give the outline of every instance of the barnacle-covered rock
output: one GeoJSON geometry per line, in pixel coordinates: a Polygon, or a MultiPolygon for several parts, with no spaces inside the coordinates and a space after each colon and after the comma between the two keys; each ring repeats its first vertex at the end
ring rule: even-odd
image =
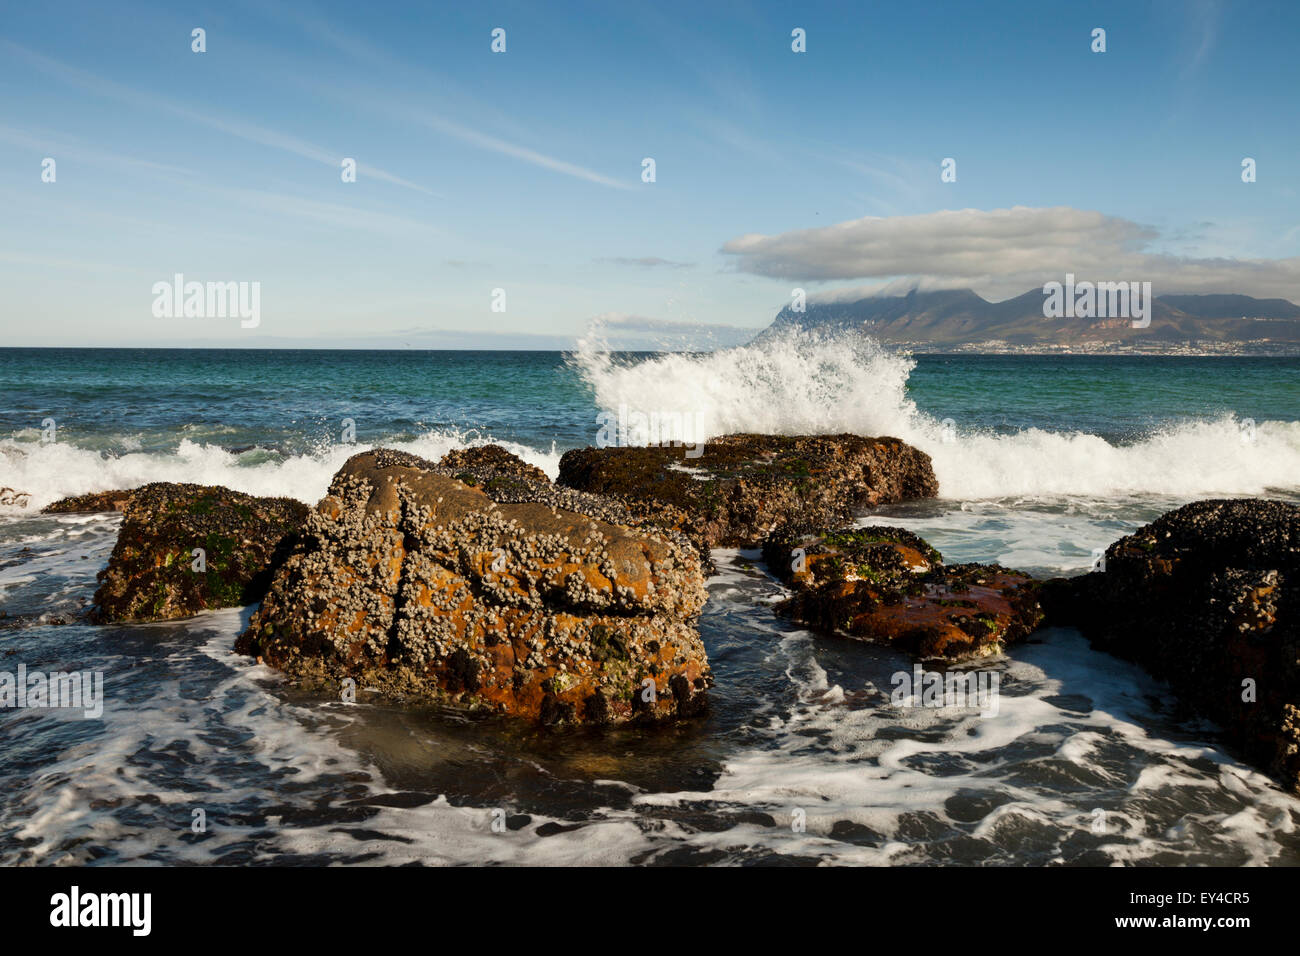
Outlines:
{"type": "Polygon", "coordinates": [[[42,508],[41,512],[47,514],[65,514],[111,512],[124,512],[134,489],[123,489],[98,492],[63,498],[42,508]]]}
{"type": "Polygon", "coordinates": [[[475,487],[452,476],[464,462],[438,466],[408,454],[381,449],[352,457],[339,472],[308,522],[297,548],[277,573],[269,593],[236,646],[306,683],[335,687],[347,679],[390,696],[417,697],[539,721],[606,722],[693,715],[703,709],[711,676],[695,622],[706,598],[698,557],[686,539],[668,532],[626,526],[627,512],[614,502],[521,476],[503,484],[475,487]]]}
{"type": "Polygon", "coordinates": [[[541,469],[528,464],[499,445],[488,445],[455,449],[449,452],[440,460],[439,465],[452,470],[458,479],[472,485],[480,485],[494,482],[501,483],[520,478],[549,484],[549,479],[541,469]]]}

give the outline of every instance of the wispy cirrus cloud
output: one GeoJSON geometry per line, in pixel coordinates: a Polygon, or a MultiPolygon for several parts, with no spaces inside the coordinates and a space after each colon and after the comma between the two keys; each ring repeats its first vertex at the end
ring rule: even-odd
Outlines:
{"type": "MultiPolygon", "coordinates": [[[[377,91],[363,95],[355,84],[341,85],[310,79],[304,83],[320,93],[372,112],[383,112],[405,125],[418,125],[480,149],[508,157],[557,173],[611,188],[627,190],[637,188],[634,183],[608,176],[589,168],[437,113],[395,100],[387,92],[377,91]]],[[[290,9],[281,4],[272,4],[269,9],[279,18],[294,23],[307,35],[371,69],[381,68],[419,74],[426,72],[395,61],[391,54],[368,42],[338,28],[317,12],[290,9]]],[[[476,117],[496,116],[497,124],[516,127],[515,137],[521,135],[517,124],[490,105],[475,101],[474,106],[476,117]]],[[[446,82],[438,77],[439,86],[446,82]]]]}
{"type": "Polygon", "coordinates": [[[615,179],[584,167],[499,138],[441,116],[416,109],[411,109],[404,112],[403,116],[406,121],[417,124],[485,150],[503,155],[555,172],[608,187],[625,190],[635,188],[631,183],[615,179]]]}
{"type": "Polygon", "coordinates": [[[383,112],[406,127],[419,126],[486,151],[509,157],[554,172],[607,187],[623,190],[634,190],[639,184],[639,178],[634,182],[619,180],[583,166],[504,139],[468,125],[408,104],[401,103],[378,91],[365,96],[354,88],[310,80],[306,85],[319,94],[370,112],[383,112]]]}
{"type": "Polygon", "coordinates": [[[594,261],[621,266],[645,268],[669,268],[676,269],[693,267],[691,263],[670,260],[655,256],[647,257],[603,257],[594,261]]]}
{"type": "Polygon", "coordinates": [[[0,125],[0,141],[27,149],[40,150],[57,159],[67,158],[82,163],[122,169],[165,173],[184,176],[196,175],[194,171],[186,168],[118,154],[85,145],[70,137],[45,131],[24,130],[0,125]]]}
{"type": "Polygon", "coordinates": [[[1217,0],[1197,0],[1197,2],[1188,4],[1186,15],[1189,26],[1189,39],[1194,48],[1181,72],[1184,79],[1197,71],[1208,58],[1217,40],[1219,21],[1221,10],[1217,0]]]}
{"type": "MultiPolygon", "coordinates": [[[[155,94],[143,92],[34,52],[0,37],[0,48],[48,75],[97,95],[106,96],[140,109],[164,112],[247,141],[338,168],[344,154],[282,132],[244,121],[230,119],[187,107],[155,94]]],[[[435,191],[375,166],[358,163],[358,173],[372,178],[431,196],[440,196],[435,191]]]]}
{"type": "Polygon", "coordinates": [[[262,190],[242,189],[217,189],[217,193],[265,212],[296,217],[346,229],[361,229],[382,234],[399,232],[422,233],[432,235],[445,235],[444,231],[427,223],[388,213],[345,204],[324,201],[262,190]]]}

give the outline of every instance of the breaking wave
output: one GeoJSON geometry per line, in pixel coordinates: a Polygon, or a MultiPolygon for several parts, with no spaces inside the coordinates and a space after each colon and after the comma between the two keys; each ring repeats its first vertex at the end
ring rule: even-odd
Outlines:
{"type": "MultiPolygon", "coordinates": [[[[217,445],[182,439],[174,451],[112,454],[62,441],[50,443],[9,439],[0,442],[0,485],[31,495],[24,507],[35,510],[63,497],[103,490],[135,487],[151,482],[164,481],[219,485],[253,495],[286,496],[314,505],[325,493],[334,474],[349,457],[376,445],[332,443],[305,454],[286,455],[260,448],[234,452],[217,445]]],[[[396,448],[436,461],[453,448],[496,443],[553,476],[558,472],[559,452],[546,452],[513,442],[496,440],[475,430],[435,430],[413,440],[380,442],[385,447],[396,448]]]]}
{"type": "Polygon", "coordinates": [[[588,344],[571,359],[603,410],[627,409],[693,416],[700,433],[710,437],[736,432],[889,435],[901,438],[931,455],[943,498],[978,499],[1014,496],[1107,495],[1251,495],[1300,487],[1300,421],[1255,422],[1253,442],[1242,443],[1242,422],[1232,413],[1211,420],[1156,425],[1136,441],[1120,445],[1088,432],[1029,429],[1013,434],[956,428],[920,410],[909,396],[908,381],[915,362],[860,335],[830,336],[794,331],[753,344],[710,353],[668,354],[630,362],[588,344]]]}

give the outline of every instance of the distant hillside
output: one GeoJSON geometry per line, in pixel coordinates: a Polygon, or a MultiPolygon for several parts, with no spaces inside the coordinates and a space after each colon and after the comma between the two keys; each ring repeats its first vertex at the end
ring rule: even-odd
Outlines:
{"type": "Polygon", "coordinates": [[[1206,318],[1251,318],[1264,317],[1294,319],[1300,318],[1300,307],[1284,299],[1258,299],[1243,295],[1221,294],[1223,295],[1174,295],[1158,296],[1157,300],[1188,315],[1206,318]]]}
{"type": "Polygon", "coordinates": [[[990,302],[968,288],[871,297],[839,302],[808,302],[805,313],[783,309],[759,339],[788,327],[862,330],[883,343],[929,346],[970,346],[995,342],[1017,347],[1178,343],[1189,341],[1205,343],[1270,343],[1289,350],[1300,348],[1300,306],[1283,299],[1258,299],[1242,295],[1223,294],[1155,296],[1149,328],[1133,328],[1130,320],[1119,318],[1044,318],[1044,293],[1039,288],[1003,302],[990,302]]]}

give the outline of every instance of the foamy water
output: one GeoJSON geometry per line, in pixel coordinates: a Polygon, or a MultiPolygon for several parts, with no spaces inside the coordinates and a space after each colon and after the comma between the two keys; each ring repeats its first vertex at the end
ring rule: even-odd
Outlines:
{"type": "MultiPolygon", "coordinates": [[[[632,360],[598,350],[592,342],[569,361],[592,395],[594,410],[684,414],[708,437],[743,431],[783,434],[840,433],[895,436],[931,455],[943,498],[958,500],[1045,496],[1154,495],[1188,498],[1221,495],[1257,495],[1300,488],[1300,420],[1252,420],[1232,410],[1189,422],[1152,421],[1134,438],[1119,442],[1081,430],[1026,428],[1007,435],[920,411],[908,386],[916,361],[884,350],[863,336],[826,338],[800,331],[761,343],[709,353],[663,355],[632,360]]],[[[164,480],[223,485],[253,494],[291,496],[312,504],[321,497],[335,471],[351,454],[382,444],[436,460],[452,448],[494,441],[490,429],[461,426],[427,428],[415,438],[403,433],[384,440],[344,444],[320,438],[308,452],[286,454],[258,448],[236,453],[217,443],[221,428],[205,426],[202,438],[188,437],[185,428],[167,450],[142,451],[140,437],[125,423],[120,434],[42,444],[38,428],[21,428],[0,441],[0,484],[31,495],[28,507],[37,508],[63,496],[164,480]]],[[[555,477],[563,446],[494,439],[516,454],[555,477]]],[[[593,415],[585,443],[596,444],[598,430],[593,415]]],[[[524,405],[518,414],[530,416],[536,409],[524,405]]],[[[1105,403],[1101,392],[1087,401],[1105,403]]]]}
{"type": "MultiPolygon", "coordinates": [[[[231,652],[250,609],[222,611],[168,624],[104,628],[48,622],[73,617],[89,603],[121,522],[117,516],[40,516],[34,510],[59,497],[162,480],[215,484],[315,503],[347,456],[379,444],[436,460],[453,447],[491,442],[494,429],[464,424],[417,428],[418,408],[391,430],[372,406],[370,442],[282,441],[235,452],[219,443],[249,444],[250,426],[187,422],[160,434],[125,415],[116,430],[67,429],[59,442],[42,445],[39,430],[18,427],[0,441],[0,484],[32,494],[28,506],[0,511],[0,606],[9,616],[6,666],[102,670],[107,700],[103,719],[86,721],[47,711],[0,711],[7,758],[0,770],[0,863],[524,863],[1219,864],[1300,863],[1300,802],[1217,746],[1215,727],[1179,718],[1168,690],[1132,666],[1095,652],[1074,631],[1045,631],[980,668],[1001,677],[997,716],[959,708],[900,708],[890,702],[891,677],[913,663],[888,649],[804,632],[776,618],[770,607],[787,593],[753,554],[720,550],[700,628],[717,680],[708,719],[662,730],[540,731],[363,697],[356,706],[287,688],[275,673],[231,652]],[[206,830],[193,831],[194,811],[204,811],[206,830]]],[[[927,538],[951,561],[993,561],[1045,575],[1084,571],[1094,551],[1162,513],[1197,497],[1267,493],[1300,501],[1300,425],[1262,415],[1245,442],[1238,408],[1186,421],[1153,420],[1122,439],[1068,427],[1001,430],[955,422],[917,405],[914,361],[860,341],[805,338],[702,355],[620,359],[589,349],[571,357],[572,375],[592,393],[589,409],[565,406],[569,431],[595,443],[597,410],[677,411],[701,417],[710,434],[743,431],[893,434],[932,454],[942,498],[892,506],[862,520],[903,526],[927,538]]],[[[538,420],[531,439],[498,442],[554,476],[567,441],[548,437],[555,409],[536,405],[537,390],[501,413],[538,420]]],[[[1159,396],[1159,379],[1137,383],[1159,396]]]]}
{"type": "MultiPolygon", "coordinates": [[[[337,443],[325,445],[314,453],[283,456],[257,451],[235,453],[217,445],[182,439],[173,453],[115,453],[78,447],[70,442],[0,441],[0,485],[26,491],[32,496],[25,509],[35,510],[63,497],[96,491],[135,487],[155,480],[225,486],[252,495],[292,497],[312,505],[323,497],[334,474],[348,458],[378,445],[337,443]]],[[[554,477],[558,472],[559,452],[543,451],[473,432],[433,432],[413,441],[390,441],[379,443],[384,447],[400,449],[436,462],[451,449],[497,443],[554,477]]]]}
{"type": "MultiPolygon", "coordinates": [[[[891,675],[913,665],[893,651],[792,630],[768,610],[785,591],[745,553],[721,551],[701,629],[719,681],[708,720],[662,732],[524,732],[425,708],[404,708],[363,697],[356,706],[291,690],[270,670],[230,652],[248,609],[208,613],[186,622],[129,628],[31,627],[9,638],[30,665],[102,669],[108,698],[102,720],[85,721],[45,711],[6,712],[7,759],[0,773],[0,863],[569,864],[809,862],[827,864],[1255,864],[1300,862],[1300,803],[1214,746],[1211,727],[1177,722],[1166,690],[1130,665],[1094,652],[1072,631],[1051,631],[982,668],[999,672],[1002,692],[996,717],[963,708],[899,708],[890,702],[891,675]]],[[[60,526],[25,564],[0,566],[0,588],[30,593],[42,580],[71,599],[93,587],[93,572],[111,546],[118,518],[38,520],[60,526]]]]}
{"type": "Polygon", "coordinates": [[[811,333],[795,332],[760,344],[710,353],[665,355],[632,363],[596,350],[581,351],[574,360],[602,409],[627,408],[694,415],[706,437],[744,431],[787,435],[848,433],[897,436],[931,455],[943,498],[976,499],[1023,495],[1079,495],[1142,494],[1191,496],[1252,495],[1300,486],[1300,421],[1261,421],[1247,424],[1233,414],[1215,420],[1155,426],[1141,440],[1122,446],[1085,432],[1029,429],[1008,436],[951,425],[919,410],[907,390],[915,361],[858,336],[825,338],[811,333]]]}

